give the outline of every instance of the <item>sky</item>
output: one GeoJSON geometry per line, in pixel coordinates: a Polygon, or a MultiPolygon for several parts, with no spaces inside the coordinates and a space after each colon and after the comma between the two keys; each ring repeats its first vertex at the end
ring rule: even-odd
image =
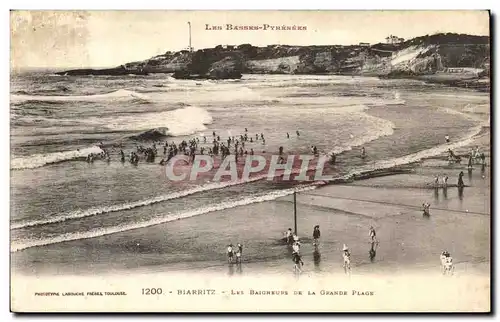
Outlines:
{"type": "Polygon", "coordinates": [[[209,48],[219,45],[236,45],[247,43],[257,46],[266,46],[271,44],[292,45],[347,45],[361,42],[376,43],[385,41],[385,37],[392,34],[406,39],[441,32],[451,32],[475,35],[489,35],[489,16],[487,11],[11,11],[11,68],[39,67],[44,68],[56,68],[113,67],[128,62],[146,59],[165,52],[181,50],[188,47],[188,20],[192,27],[192,45],[194,49],[209,48]],[[244,26],[267,25],[306,26],[307,30],[284,31],[278,30],[225,30],[225,24],[244,26]],[[224,30],[206,30],[206,24],[213,26],[222,26],[224,30]]]}

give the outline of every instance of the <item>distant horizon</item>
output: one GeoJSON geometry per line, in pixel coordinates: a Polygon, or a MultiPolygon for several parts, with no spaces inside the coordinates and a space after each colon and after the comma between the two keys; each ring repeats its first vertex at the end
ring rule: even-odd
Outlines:
{"type": "Polygon", "coordinates": [[[385,37],[392,34],[406,40],[427,35],[452,33],[486,37],[490,36],[488,11],[331,11],[285,12],[281,11],[259,12],[224,11],[219,12],[159,11],[144,12],[134,11],[62,11],[58,12],[44,11],[11,11],[11,69],[51,69],[112,68],[131,62],[144,60],[169,52],[175,52],[188,49],[188,20],[192,26],[192,45],[195,50],[213,48],[219,45],[233,45],[250,44],[256,47],[266,47],[271,45],[294,46],[344,46],[357,45],[361,42],[373,44],[384,43],[385,37]],[[307,26],[307,31],[269,31],[209,30],[207,26],[223,26],[236,23],[242,26],[250,26],[266,24],[281,26],[307,26]]]}

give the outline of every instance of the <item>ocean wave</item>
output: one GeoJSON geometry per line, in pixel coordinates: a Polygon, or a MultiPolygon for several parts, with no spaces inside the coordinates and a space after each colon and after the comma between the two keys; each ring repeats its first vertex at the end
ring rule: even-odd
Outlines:
{"type": "Polygon", "coordinates": [[[352,150],[353,147],[357,147],[384,136],[388,136],[393,135],[395,126],[393,122],[380,118],[369,115],[365,113],[357,113],[362,121],[366,122],[373,126],[374,130],[370,130],[367,134],[356,138],[353,137],[343,145],[337,146],[333,149],[329,151],[328,155],[331,155],[332,153],[337,154],[348,151],[352,150]]]}
{"type": "Polygon", "coordinates": [[[11,244],[11,253],[28,248],[58,243],[75,240],[93,238],[107,235],[156,225],[172,221],[196,216],[216,211],[262,202],[269,201],[292,194],[295,192],[305,191],[314,189],[319,185],[324,184],[324,182],[320,182],[289,189],[275,191],[268,193],[255,196],[241,198],[231,201],[215,205],[211,205],[206,207],[201,207],[196,209],[183,212],[163,214],[149,220],[141,222],[137,222],[111,227],[94,229],[86,232],[80,232],[63,234],[56,237],[35,240],[31,240],[20,242],[13,241],[11,244]]]}
{"type": "Polygon", "coordinates": [[[242,180],[223,182],[212,183],[186,190],[137,201],[110,206],[92,208],[54,215],[49,218],[15,223],[11,223],[11,229],[17,229],[41,225],[56,223],[68,220],[76,219],[109,213],[125,210],[129,210],[134,208],[146,206],[170,200],[185,197],[194,194],[211,190],[215,190],[225,188],[231,186],[258,181],[267,178],[263,175],[251,178],[247,180],[242,180]]]}
{"type": "Polygon", "coordinates": [[[189,135],[200,131],[207,130],[205,125],[213,123],[213,119],[209,112],[202,108],[192,106],[188,106],[183,108],[157,113],[148,113],[115,117],[100,118],[100,120],[108,129],[116,131],[146,131],[158,128],[168,128],[168,136],[175,136],[189,135]]]}
{"type": "Polygon", "coordinates": [[[463,136],[460,140],[456,142],[443,144],[408,155],[388,160],[377,161],[371,165],[363,166],[348,174],[347,176],[354,177],[370,171],[386,169],[402,165],[418,162],[418,161],[445,153],[450,149],[452,150],[473,144],[474,138],[483,130],[483,124],[470,129],[465,136],[463,136]]]}
{"type": "MultiPolygon", "coordinates": [[[[148,113],[129,115],[114,117],[102,117],[98,118],[82,119],[78,121],[68,120],[54,120],[39,117],[25,120],[16,120],[16,125],[30,125],[45,122],[48,127],[61,122],[60,126],[80,126],[100,127],[106,129],[106,132],[102,131],[99,133],[114,133],[134,131],[150,131],[153,129],[165,128],[164,134],[167,136],[180,136],[187,135],[206,130],[206,125],[211,123],[213,120],[209,112],[201,108],[189,106],[183,108],[157,113],[148,113]]],[[[54,163],[69,161],[86,156],[90,153],[99,153],[102,151],[97,147],[87,147],[79,150],[67,151],[44,154],[37,154],[24,157],[15,158],[11,160],[11,170],[17,170],[35,168],[54,163]]]]}
{"type": "Polygon", "coordinates": [[[59,152],[44,154],[39,154],[31,155],[27,157],[21,157],[12,159],[10,169],[13,170],[30,169],[44,166],[45,165],[87,157],[88,154],[93,153],[101,153],[102,151],[99,147],[95,146],[76,150],[59,152]]]}
{"type": "Polygon", "coordinates": [[[148,101],[149,99],[147,96],[137,92],[123,89],[118,90],[104,94],[82,95],[79,96],[75,95],[55,96],[31,95],[21,95],[13,94],[10,96],[11,102],[16,103],[27,101],[59,101],[97,101],[120,100],[139,100],[148,101]]]}

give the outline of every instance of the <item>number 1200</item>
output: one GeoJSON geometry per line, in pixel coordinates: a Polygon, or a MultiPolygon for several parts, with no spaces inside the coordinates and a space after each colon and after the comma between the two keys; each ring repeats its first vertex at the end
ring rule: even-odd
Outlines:
{"type": "Polygon", "coordinates": [[[142,291],[142,295],[158,295],[162,294],[162,288],[143,288],[142,291]]]}

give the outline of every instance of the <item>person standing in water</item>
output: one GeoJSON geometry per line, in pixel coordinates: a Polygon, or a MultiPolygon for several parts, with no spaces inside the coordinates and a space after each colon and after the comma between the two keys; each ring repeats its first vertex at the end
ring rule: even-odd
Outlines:
{"type": "Polygon", "coordinates": [[[297,273],[302,273],[302,271],[300,267],[304,265],[304,262],[303,262],[299,253],[295,253],[292,255],[292,259],[294,263],[294,272],[297,273]]]}
{"type": "Polygon", "coordinates": [[[457,186],[460,188],[463,188],[464,186],[463,178],[464,174],[462,170],[459,174],[457,186]]]}
{"type": "Polygon", "coordinates": [[[362,147],[361,152],[361,158],[365,158],[366,156],[366,152],[365,147],[362,147]]]}
{"type": "Polygon", "coordinates": [[[438,188],[439,184],[439,175],[436,175],[434,180],[434,184],[435,188],[438,188]]]}
{"type": "Polygon", "coordinates": [[[443,184],[443,188],[446,189],[447,187],[448,176],[445,175],[442,179],[443,184]]]}
{"type": "Polygon", "coordinates": [[[241,264],[241,261],[243,248],[242,244],[238,243],[237,245],[236,256],[236,262],[237,264],[241,264]]]}
{"type": "Polygon", "coordinates": [[[300,137],[300,134],[298,130],[296,130],[296,133],[297,137],[300,137]]]}
{"type": "Polygon", "coordinates": [[[482,166],[485,166],[486,164],[485,159],[485,155],[483,151],[480,155],[481,163],[482,166]]]}
{"type": "Polygon", "coordinates": [[[426,203],[423,203],[423,215],[426,216],[430,216],[430,205],[427,201],[426,203]]]}
{"type": "Polygon", "coordinates": [[[372,244],[373,243],[377,243],[378,245],[378,241],[376,237],[376,233],[374,227],[372,226],[370,226],[369,235],[371,239],[372,244]]]}
{"type": "Polygon", "coordinates": [[[287,139],[291,138],[290,137],[288,131],[287,134],[287,139]]]}
{"type": "Polygon", "coordinates": [[[330,162],[331,164],[335,164],[336,160],[336,156],[335,153],[332,153],[331,155],[330,162]]]}
{"type": "Polygon", "coordinates": [[[290,228],[286,231],[285,236],[286,241],[290,246],[293,242],[293,233],[292,228],[290,228]]]}
{"type": "Polygon", "coordinates": [[[445,139],[446,143],[449,143],[450,141],[450,137],[447,135],[445,135],[445,139]]]}

